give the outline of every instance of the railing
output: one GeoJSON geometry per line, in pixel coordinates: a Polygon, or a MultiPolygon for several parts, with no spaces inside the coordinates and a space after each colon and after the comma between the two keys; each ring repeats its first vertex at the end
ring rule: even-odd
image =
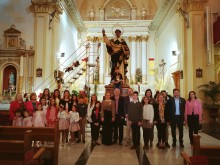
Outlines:
{"type": "MultiPolygon", "coordinates": [[[[63,86],[67,89],[73,84],[77,81],[76,80],[80,78],[80,76],[82,76],[85,71],[86,73],[86,80],[85,85],[89,86],[89,81],[90,77],[94,75],[94,70],[89,69],[89,64],[88,62],[90,57],[93,56],[99,57],[99,43],[94,43],[94,45],[97,45],[97,49],[93,52],[90,52],[89,49],[91,45],[87,42],[89,41],[85,41],[63,62],[56,68],[56,72],[57,71],[69,60],[71,61],[70,62],[68,66],[72,66],[71,64],[75,61],[79,61],[79,66],[75,67],[73,65],[73,70],[67,72],[63,71],[61,71],[65,74],[63,75],[64,79],[65,82],[64,82],[63,86]],[[78,53],[79,54],[77,57],[72,60],[70,60],[73,56],[77,54],[78,53]],[[86,62],[81,62],[83,58],[88,58],[86,62]],[[81,52],[78,51],[82,50],[81,51],[81,52]],[[76,70],[77,68],[78,70],[78,71],[76,70]]],[[[49,90],[54,91],[52,90],[56,89],[56,84],[57,84],[56,79],[54,76],[54,72],[53,72],[43,81],[33,90],[34,92],[40,88],[44,88],[48,87],[50,88],[54,86],[55,86],[55,88],[49,90]],[[46,81],[51,80],[48,82],[46,81]],[[54,80],[55,78],[55,82],[54,80]]],[[[96,65],[94,64],[93,64],[94,66],[96,65]]]]}

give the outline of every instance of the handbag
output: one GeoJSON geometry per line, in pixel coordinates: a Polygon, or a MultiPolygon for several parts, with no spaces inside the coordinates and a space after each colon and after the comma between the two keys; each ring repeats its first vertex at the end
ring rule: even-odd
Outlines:
{"type": "Polygon", "coordinates": [[[147,120],[143,119],[142,122],[142,127],[145,128],[152,128],[153,126],[153,124],[148,121],[150,120],[147,120]]]}

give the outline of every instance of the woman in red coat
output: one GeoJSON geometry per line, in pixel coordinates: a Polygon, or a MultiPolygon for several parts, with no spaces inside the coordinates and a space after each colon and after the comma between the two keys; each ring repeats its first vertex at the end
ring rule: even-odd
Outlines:
{"type": "MultiPolygon", "coordinates": [[[[22,110],[24,111],[25,110],[25,106],[23,101],[22,94],[18,93],[15,98],[15,100],[10,103],[9,115],[9,119],[12,121],[14,117],[17,110],[22,110]]],[[[23,111],[22,113],[23,116],[23,111]]]]}
{"type": "Polygon", "coordinates": [[[36,108],[39,103],[37,100],[37,96],[36,93],[31,93],[30,96],[30,101],[26,102],[25,105],[27,111],[28,109],[30,116],[34,115],[32,114],[38,109],[36,108]]]}

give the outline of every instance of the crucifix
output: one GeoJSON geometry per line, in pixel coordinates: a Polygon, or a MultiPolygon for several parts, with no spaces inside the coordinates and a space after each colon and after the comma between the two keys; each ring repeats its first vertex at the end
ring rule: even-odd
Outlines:
{"type": "Polygon", "coordinates": [[[162,80],[164,80],[164,68],[166,64],[164,61],[164,59],[162,59],[161,61],[161,65],[160,63],[159,66],[161,69],[162,80]]]}

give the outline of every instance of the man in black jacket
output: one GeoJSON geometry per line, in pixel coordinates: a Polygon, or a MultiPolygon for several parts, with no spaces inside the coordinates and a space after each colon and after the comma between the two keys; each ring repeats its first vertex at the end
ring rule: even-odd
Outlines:
{"type": "Polygon", "coordinates": [[[119,140],[119,145],[122,145],[123,137],[123,127],[125,123],[125,119],[124,106],[124,99],[121,95],[120,97],[120,91],[117,87],[114,91],[114,96],[112,98],[113,101],[115,101],[115,120],[113,129],[114,131],[114,135],[113,139],[114,137],[113,143],[117,143],[118,138],[119,140]]]}
{"type": "Polygon", "coordinates": [[[183,130],[184,120],[185,106],[185,102],[186,102],[184,98],[180,97],[180,93],[179,89],[173,89],[173,98],[169,99],[168,103],[170,115],[170,121],[172,134],[173,142],[172,147],[176,147],[176,126],[178,127],[179,133],[179,139],[180,147],[183,148],[184,148],[183,141],[183,130]]]}
{"type": "Polygon", "coordinates": [[[88,105],[84,103],[84,99],[86,99],[82,96],[79,96],[79,104],[77,106],[77,111],[79,114],[79,120],[80,130],[78,134],[78,141],[76,142],[80,142],[81,140],[81,135],[82,137],[83,143],[85,143],[85,127],[86,123],[87,107],[88,105]]]}
{"type": "Polygon", "coordinates": [[[126,120],[126,144],[124,145],[129,146],[130,146],[131,142],[131,126],[128,120],[128,107],[129,103],[133,100],[133,90],[134,89],[130,88],[128,90],[128,95],[124,97],[124,109],[126,120]]]}

